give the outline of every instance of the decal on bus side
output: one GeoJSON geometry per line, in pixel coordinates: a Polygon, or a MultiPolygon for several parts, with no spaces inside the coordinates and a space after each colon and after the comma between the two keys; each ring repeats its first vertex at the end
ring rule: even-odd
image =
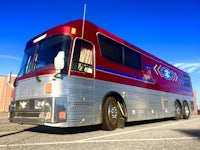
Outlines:
{"type": "Polygon", "coordinates": [[[176,73],[168,68],[164,66],[160,65],[158,67],[157,63],[153,68],[153,69],[157,76],[158,74],[160,77],[170,81],[174,81],[177,82],[178,81],[178,77],[176,73]]]}

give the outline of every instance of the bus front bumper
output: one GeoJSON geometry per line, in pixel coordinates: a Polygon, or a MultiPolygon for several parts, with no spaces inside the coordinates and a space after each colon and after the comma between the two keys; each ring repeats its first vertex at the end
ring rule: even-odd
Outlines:
{"type": "Polygon", "coordinates": [[[12,102],[10,106],[10,112],[9,116],[10,122],[12,122],[22,124],[32,124],[39,125],[58,126],[63,126],[63,124],[64,122],[66,127],[67,117],[67,113],[66,98],[58,97],[55,98],[49,98],[35,99],[17,100],[12,102]]]}

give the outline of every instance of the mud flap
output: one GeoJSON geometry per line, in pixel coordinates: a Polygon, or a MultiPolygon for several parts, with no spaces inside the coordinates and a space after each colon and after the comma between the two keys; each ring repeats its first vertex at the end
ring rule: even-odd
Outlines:
{"type": "Polygon", "coordinates": [[[118,120],[117,127],[120,128],[124,128],[125,126],[125,118],[124,117],[120,117],[118,120]]]}
{"type": "Polygon", "coordinates": [[[121,104],[120,104],[118,100],[117,103],[120,111],[119,114],[119,118],[117,123],[117,127],[120,128],[124,128],[125,127],[125,123],[127,118],[127,114],[126,113],[122,108],[121,104]]]}

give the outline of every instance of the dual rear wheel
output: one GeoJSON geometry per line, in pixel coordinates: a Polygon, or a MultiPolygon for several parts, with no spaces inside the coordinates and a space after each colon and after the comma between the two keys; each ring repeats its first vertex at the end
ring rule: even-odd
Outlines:
{"type": "Polygon", "coordinates": [[[190,110],[188,105],[187,102],[183,102],[183,119],[189,119],[190,115],[190,110]]]}
{"type": "Polygon", "coordinates": [[[181,108],[181,104],[177,101],[175,103],[175,120],[178,120],[183,118],[184,119],[188,119],[190,116],[190,110],[187,102],[184,101],[181,108]]]}

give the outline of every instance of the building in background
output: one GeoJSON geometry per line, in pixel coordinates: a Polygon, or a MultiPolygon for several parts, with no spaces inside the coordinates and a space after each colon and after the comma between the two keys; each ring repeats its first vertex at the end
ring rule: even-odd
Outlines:
{"type": "Polygon", "coordinates": [[[9,110],[9,105],[13,98],[14,94],[14,88],[13,84],[16,77],[16,75],[12,75],[10,72],[9,76],[0,76],[0,112],[8,112],[9,110]]]}
{"type": "Polygon", "coordinates": [[[194,93],[194,109],[196,113],[196,114],[200,114],[200,110],[197,97],[197,92],[196,91],[192,92],[194,93]]]}

